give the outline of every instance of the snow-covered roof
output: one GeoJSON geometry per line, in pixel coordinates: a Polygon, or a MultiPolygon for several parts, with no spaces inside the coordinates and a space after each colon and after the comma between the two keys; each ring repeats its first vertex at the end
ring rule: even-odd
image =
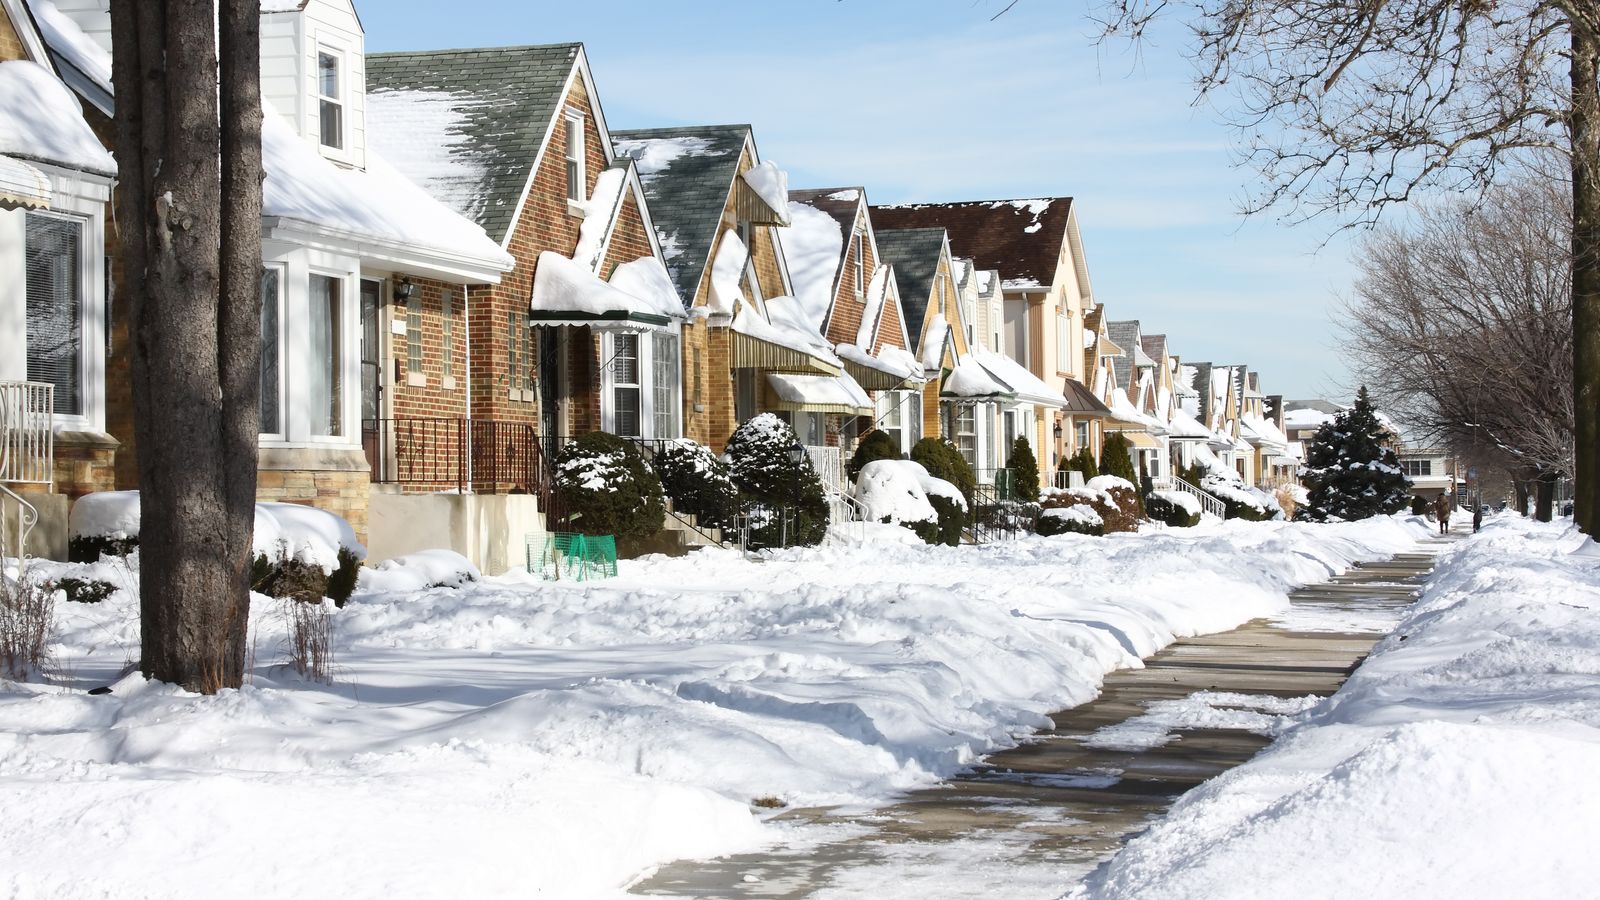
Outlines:
{"type": "Polygon", "coordinates": [[[945,344],[950,332],[949,323],[942,314],[935,314],[929,323],[920,350],[920,358],[926,371],[936,371],[942,367],[945,344]]]}
{"type": "Polygon", "coordinates": [[[707,308],[712,314],[730,316],[747,303],[740,285],[750,253],[734,229],[725,229],[715,257],[712,263],[707,308]]]}
{"type": "Polygon", "coordinates": [[[972,399],[1012,399],[1015,393],[1008,386],[997,379],[970,354],[958,359],[941,386],[941,397],[972,399]]]}
{"type": "Polygon", "coordinates": [[[768,385],[781,403],[790,408],[824,412],[837,412],[864,415],[870,414],[874,405],[870,396],[848,373],[832,376],[776,373],[767,373],[768,385]]]}
{"type": "Polygon", "coordinates": [[[790,223],[789,227],[779,232],[795,293],[809,319],[815,323],[820,332],[825,327],[830,310],[834,301],[841,262],[845,251],[844,231],[834,217],[806,203],[790,201],[786,204],[790,223]]]}
{"type": "Polygon", "coordinates": [[[872,369],[902,381],[924,382],[925,378],[922,366],[915,356],[896,346],[886,345],[875,354],[869,353],[858,345],[841,343],[834,346],[837,356],[843,362],[872,369]]]}
{"type": "Polygon", "coordinates": [[[789,224],[788,178],[786,173],[771,160],[765,160],[744,171],[741,176],[744,181],[778,216],[783,225],[789,224]]]}
{"type": "Polygon", "coordinates": [[[1011,358],[1001,354],[974,348],[968,355],[1000,382],[1006,385],[1018,400],[1056,408],[1065,408],[1067,404],[1061,392],[1054,389],[1011,358]]]}
{"type": "Polygon", "coordinates": [[[842,363],[818,331],[808,324],[797,300],[792,297],[769,298],[758,307],[748,303],[742,306],[733,320],[732,327],[734,331],[749,337],[810,356],[835,369],[842,369],[842,363]]]}
{"type": "Polygon", "coordinates": [[[1167,426],[1170,436],[1174,438],[1191,439],[1208,439],[1212,436],[1212,432],[1182,408],[1173,408],[1171,418],[1167,426]]]}
{"type": "Polygon", "coordinates": [[[580,263],[552,251],[544,251],[539,256],[530,306],[534,318],[542,324],[588,325],[595,328],[638,331],[663,328],[670,320],[670,310],[676,309],[675,292],[671,307],[664,311],[660,305],[598,278],[593,271],[580,263]]]}
{"type": "Polygon", "coordinates": [[[0,155],[111,177],[116,174],[116,163],[84,119],[80,102],[63,83],[42,66],[25,59],[0,63],[0,155]]]}

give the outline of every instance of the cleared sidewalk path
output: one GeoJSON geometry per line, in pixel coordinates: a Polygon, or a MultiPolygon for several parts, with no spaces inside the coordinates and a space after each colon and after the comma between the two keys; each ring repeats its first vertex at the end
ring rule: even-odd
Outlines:
{"type": "Polygon", "coordinates": [[[634,894],[701,898],[960,897],[1056,898],[1192,787],[1251,758],[1270,738],[1240,727],[1187,727],[1182,720],[1148,740],[1151,704],[1180,700],[1179,707],[1258,721],[1276,699],[1331,695],[1410,605],[1447,539],[1437,537],[1410,553],[1367,565],[1292,594],[1290,610],[1278,617],[1253,621],[1233,631],[1181,640],[1146,661],[1146,668],[1110,673],[1097,700],[1053,715],[1054,729],[938,786],[912,793],[892,807],[867,812],[832,809],[793,810],[779,818],[795,827],[796,844],[761,853],[671,864],[634,888],[634,894]],[[1202,693],[1203,705],[1193,702],[1202,691],[1252,695],[1236,702],[1202,693]],[[1120,738],[1133,728],[1130,740],[1108,739],[1112,725],[1120,738]]]}

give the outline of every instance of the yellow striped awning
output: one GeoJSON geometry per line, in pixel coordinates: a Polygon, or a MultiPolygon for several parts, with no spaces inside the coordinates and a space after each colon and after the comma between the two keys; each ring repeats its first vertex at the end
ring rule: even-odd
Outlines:
{"type": "Polygon", "coordinates": [[[803,351],[734,331],[731,335],[732,367],[761,369],[776,372],[837,376],[843,373],[842,368],[803,351]]]}

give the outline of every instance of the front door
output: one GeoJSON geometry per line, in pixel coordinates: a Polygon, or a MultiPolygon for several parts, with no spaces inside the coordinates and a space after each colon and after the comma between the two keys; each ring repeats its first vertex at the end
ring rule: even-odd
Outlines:
{"type": "Polygon", "coordinates": [[[360,343],[361,407],[363,446],[376,479],[384,463],[380,455],[380,435],[383,431],[381,342],[382,282],[363,278],[360,285],[361,338],[360,343]]]}

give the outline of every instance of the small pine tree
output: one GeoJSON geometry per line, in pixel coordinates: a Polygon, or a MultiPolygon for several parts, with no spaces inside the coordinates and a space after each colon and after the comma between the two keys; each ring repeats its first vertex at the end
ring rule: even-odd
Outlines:
{"type": "Polygon", "coordinates": [[[1078,452],[1073,455],[1062,460],[1060,467],[1060,471],[1076,471],[1081,473],[1085,482],[1101,474],[1096,460],[1091,450],[1086,446],[1080,448],[1078,452]]]}
{"type": "Polygon", "coordinates": [[[1122,478],[1137,487],[1140,483],[1138,476],[1133,464],[1131,443],[1125,435],[1120,432],[1114,432],[1107,435],[1103,443],[1099,467],[1100,474],[1122,478]]]}
{"type": "Polygon", "coordinates": [[[1307,448],[1305,465],[1301,471],[1302,479],[1309,492],[1309,499],[1303,510],[1303,517],[1315,521],[1343,520],[1350,521],[1394,513],[1406,508],[1410,498],[1410,484],[1403,474],[1394,451],[1384,445],[1385,429],[1377,418],[1366,389],[1361,387],[1355,405],[1321,426],[1307,448]]]}
{"type": "Polygon", "coordinates": [[[816,545],[825,537],[829,519],[829,508],[822,483],[809,458],[802,455],[797,461],[790,458],[790,450],[798,444],[791,427],[770,412],[754,417],[741,425],[729,439],[725,452],[732,478],[746,507],[756,513],[759,521],[751,527],[750,546],[755,548],[778,546],[786,539],[789,545],[816,545]],[[786,509],[791,519],[787,528],[782,524],[781,515],[786,509]]]}
{"type": "Polygon", "coordinates": [[[960,491],[970,507],[973,503],[977,485],[976,474],[956,446],[944,439],[928,437],[920,440],[913,446],[910,456],[911,460],[920,464],[934,477],[951,483],[960,491]]]}
{"type": "Polygon", "coordinates": [[[1011,472],[1013,489],[1017,498],[1026,502],[1037,502],[1041,493],[1038,467],[1036,458],[1026,437],[1019,435],[1012,445],[1006,468],[1011,472]]]}

